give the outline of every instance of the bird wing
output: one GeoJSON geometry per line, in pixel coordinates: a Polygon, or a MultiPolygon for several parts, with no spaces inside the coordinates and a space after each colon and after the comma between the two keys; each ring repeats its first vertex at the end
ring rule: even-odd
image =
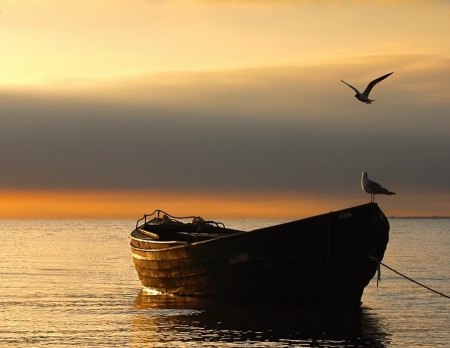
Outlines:
{"type": "Polygon", "coordinates": [[[374,183],[374,185],[372,185],[372,190],[376,191],[378,193],[384,193],[388,190],[386,189],[382,186],[377,183],[374,183]]]}
{"type": "Polygon", "coordinates": [[[349,84],[342,80],[340,81],[342,82],[351,88],[358,94],[360,94],[360,92],[355,88],[349,84]]]}
{"type": "Polygon", "coordinates": [[[370,181],[369,185],[371,192],[372,190],[374,194],[383,194],[387,192],[388,192],[388,190],[376,182],[372,181],[370,181]]]}
{"type": "Polygon", "coordinates": [[[366,88],[364,92],[364,93],[367,97],[375,85],[385,79],[392,74],[394,73],[392,72],[391,72],[376,79],[370,82],[366,88]]]}

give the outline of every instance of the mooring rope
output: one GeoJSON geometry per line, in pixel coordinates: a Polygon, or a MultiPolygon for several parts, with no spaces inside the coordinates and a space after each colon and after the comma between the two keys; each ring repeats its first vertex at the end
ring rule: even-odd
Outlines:
{"type": "Polygon", "coordinates": [[[450,300],[450,296],[447,295],[433,289],[423,284],[422,284],[415,280],[409,277],[382,263],[380,259],[376,257],[370,256],[369,257],[370,259],[377,263],[377,288],[378,290],[378,285],[381,280],[381,272],[380,265],[382,265],[390,270],[395,273],[416,284],[422,287],[443,297],[449,298],[450,300]]]}
{"type": "Polygon", "coordinates": [[[418,282],[411,278],[406,276],[381,262],[379,262],[379,263],[393,272],[416,284],[422,287],[443,297],[449,298],[450,300],[450,296],[447,295],[433,289],[425,285],[418,282]]]}

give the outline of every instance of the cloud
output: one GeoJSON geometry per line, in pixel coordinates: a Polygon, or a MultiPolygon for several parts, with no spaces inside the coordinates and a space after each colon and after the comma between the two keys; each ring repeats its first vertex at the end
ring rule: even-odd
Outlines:
{"type": "Polygon", "coordinates": [[[1,189],[136,190],[179,190],[301,193],[322,196],[361,196],[359,182],[361,171],[369,171],[370,177],[402,195],[408,192],[450,193],[448,150],[450,146],[448,109],[450,72],[447,59],[424,57],[386,57],[364,67],[353,62],[304,67],[279,67],[209,72],[176,73],[157,75],[89,86],[60,88],[60,92],[18,91],[4,91],[0,96],[0,161],[2,165],[0,184],[1,189]],[[391,70],[395,62],[395,74],[377,86],[372,93],[376,102],[370,106],[357,102],[348,88],[338,80],[342,78],[356,86],[363,86],[371,79],[391,70]],[[434,92],[439,100],[429,101],[434,92]]]}

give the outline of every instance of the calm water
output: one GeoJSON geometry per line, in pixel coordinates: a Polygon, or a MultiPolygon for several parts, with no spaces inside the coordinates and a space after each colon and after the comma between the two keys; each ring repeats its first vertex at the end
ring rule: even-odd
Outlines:
{"type": "MultiPolygon", "coordinates": [[[[408,281],[383,267],[378,290],[375,278],[367,288],[362,299],[364,303],[360,311],[352,311],[264,306],[252,307],[154,294],[142,290],[131,258],[128,235],[136,222],[119,220],[103,221],[90,220],[86,221],[1,221],[0,272],[1,280],[0,303],[0,347],[267,347],[450,347],[450,300],[430,292],[408,281]]],[[[420,220],[392,219],[391,224],[391,238],[383,263],[445,294],[450,295],[450,220],[420,220]]],[[[249,229],[270,224],[274,221],[234,221],[225,221],[227,226],[249,229]]]]}

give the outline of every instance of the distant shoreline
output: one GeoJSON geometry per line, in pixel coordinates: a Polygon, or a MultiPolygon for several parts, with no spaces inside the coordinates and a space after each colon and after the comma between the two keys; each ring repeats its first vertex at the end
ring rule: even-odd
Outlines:
{"type": "Polygon", "coordinates": [[[390,216],[387,218],[392,219],[450,219],[450,216],[390,216]]]}

